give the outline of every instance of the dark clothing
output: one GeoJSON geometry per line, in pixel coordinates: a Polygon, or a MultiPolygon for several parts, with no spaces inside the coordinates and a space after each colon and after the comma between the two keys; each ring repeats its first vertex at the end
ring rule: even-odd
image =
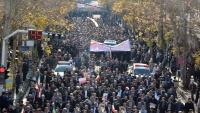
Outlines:
{"type": "Polygon", "coordinates": [[[20,93],[19,92],[19,87],[21,83],[21,78],[19,74],[17,74],[15,79],[16,87],[16,94],[20,93]]]}
{"type": "Polygon", "coordinates": [[[192,83],[191,85],[190,83],[190,88],[192,101],[194,101],[194,95],[196,92],[196,84],[192,83]]]}
{"type": "Polygon", "coordinates": [[[185,104],[185,109],[186,113],[188,113],[190,109],[194,109],[193,110],[195,113],[194,104],[192,102],[188,102],[186,103],[185,104]]]}
{"type": "Polygon", "coordinates": [[[23,81],[27,80],[26,79],[27,74],[29,69],[28,63],[24,63],[22,68],[23,76],[23,81]]]}

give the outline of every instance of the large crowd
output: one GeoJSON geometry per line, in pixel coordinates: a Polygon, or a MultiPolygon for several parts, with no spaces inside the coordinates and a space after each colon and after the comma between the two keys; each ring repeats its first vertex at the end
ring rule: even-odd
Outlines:
{"type": "MultiPolygon", "coordinates": [[[[175,65],[176,59],[170,51],[170,48],[163,51],[159,50],[154,44],[152,53],[149,52],[149,48],[145,42],[141,39],[137,39],[130,35],[124,33],[124,29],[113,23],[105,22],[101,19],[96,20],[100,27],[96,27],[93,22],[85,18],[74,17],[71,23],[75,23],[73,28],[72,28],[64,41],[57,40],[53,40],[49,43],[53,47],[51,55],[44,54],[42,59],[43,63],[41,67],[39,67],[37,72],[35,72],[36,76],[36,82],[40,79],[41,86],[39,91],[35,84],[31,88],[27,97],[26,105],[22,101],[13,106],[12,100],[10,98],[11,93],[7,92],[3,92],[0,98],[0,107],[2,113],[19,113],[23,111],[26,113],[195,113],[195,105],[192,100],[194,99],[189,97],[187,103],[182,103],[180,99],[177,98],[177,78],[171,76],[174,76],[176,72],[175,65]],[[112,59],[104,53],[90,53],[89,48],[91,39],[95,39],[97,41],[102,42],[107,39],[115,40],[119,43],[127,39],[130,39],[131,45],[131,51],[128,55],[120,52],[115,54],[112,59]],[[132,75],[127,72],[129,64],[139,62],[148,64],[152,73],[151,76],[136,77],[136,75],[132,75]],[[67,68],[63,77],[56,75],[52,71],[55,67],[58,61],[63,60],[67,61],[71,59],[81,58],[78,62],[74,61],[75,65],[69,71],[67,68]],[[85,73],[89,73],[90,77],[84,83],[80,83],[79,79],[84,77],[85,73]],[[96,65],[100,67],[100,69],[95,69],[96,65]],[[62,51],[58,51],[59,48],[62,51]]],[[[191,88],[194,92],[198,91],[199,86],[191,85],[191,88]]],[[[198,107],[199,105],[198,98],[196,98],[198,107]]]]}

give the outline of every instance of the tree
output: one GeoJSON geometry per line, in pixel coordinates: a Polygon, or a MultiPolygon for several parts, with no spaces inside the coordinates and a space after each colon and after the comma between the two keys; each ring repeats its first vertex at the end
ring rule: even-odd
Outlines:
{"type": "MultiPolygon", "coordinates": [[[[75,6],[76,0],[0,0],[0,18],[1,16],[0,23],[0,30],[5,31],[0,33],[0,37],[1,39],[9,34],[9,33],[14,31],[18,29],[28,29],[29,27],[45,31],[48,26],[52,28],[51,32],[58,32],[63,33],[61,32],[69,28],[68,20],[64,17],[68,16],[68,12],[72,11],[73,10],[75,6]],[[4,26],[1,25],[6,25],[4,26]]],[[[14,70],[14,64],[19,64],[18,65],[19,70],[21,70],[22,64],[21,65],[22,57],[22,34],[17,35],[19,36],[13,38],[14,40],[13,49],[13,53],[16,53],[15,48],[17,47],[19,51],[18,56],[19,61],[16,63],[14,59],[12,61],[11,66],[14,70]],[[16,45],[16,42],[18,42],[18,45],[16,45]]],[[[36,55],[34,58],[37,59],[36,55]]],[[[1,45],[0,48],[2,47],[1,45]]]]}
{"type": "MultiPolygon", "coordinates": [[[[200,16],[200,1],[196,0],[121,0],[119,1],[113,2],[112,8],[113,12],[117,13],[122,15],[123,19],[126,23],[126,25],[130,27],[135,32],[137,38],[145,38],[153,35],[148,35],[156,32],[159,34],[155,35],[154,39],[157,43],[160,49],[166,49],[169,45],[173,46],[173,51],[170,51],[175,53],[176,59],[183,58],[183,64],[180,65],[182,70],[183,78],[183,83],[185,87],[188,87],[189,81],[190,81],[191,71],[194,64],[192,59],[196,49],[200,47],[199,44],[199,40],[196,35],[199,34],[198,30],[200,27],[199,14],[200,16]]],[[[198,60],[199,62],[199,57],[195,54],[196,61],[196,65],[199,65],[198,60]]],[[[151,41],[153,40],[148,39],[143,39],[149,43],[148,45],[151,46],[151,41]]],[[[105,4],[107,2],[102,2],[105,4]]]]}

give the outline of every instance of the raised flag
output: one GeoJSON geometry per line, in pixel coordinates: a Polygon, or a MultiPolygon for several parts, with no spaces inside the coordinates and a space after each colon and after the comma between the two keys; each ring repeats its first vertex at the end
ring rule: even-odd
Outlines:
{"type": "Polygon", "coordinates": [[[100,76],[98,75],[95,80],[98,81],[100,78],[100,76]]]}
{"type": "Polygon", "coordinates": [[[115,112],[115,108],[113,103],[112,108],[112,112],[114,113],[115,112]]]}
{"type": "Polygon", "coordinates": [[[61,49],[58,49],[58,52],[61,52],[61,49]]]}
{"type": "Polygon", "coordinates": [[[79,84],[87,83],[86,82],[86,78],[79,78],[79,84]]]}
{"type": "Polygon", "coordinates": [[[52,113],[56,113],[56,111],[54,107],[52,113]]]}
{"type": "Polygon", "coordinates": [[[40,88],[41,90],[40,85],[40,76],[39,74],[38,79],[36,84],[37,86],[37,98],[40,98],[41,94],[40,88]]]}
{"type": "Polygon", "coordinates": [[[21,113],[25,113],[25,111],[23,107],[21,113]]]}

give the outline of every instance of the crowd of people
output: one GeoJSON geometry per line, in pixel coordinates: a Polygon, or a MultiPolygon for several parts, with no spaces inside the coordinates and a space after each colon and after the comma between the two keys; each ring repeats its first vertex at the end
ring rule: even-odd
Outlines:
{"type": "Polygon", "coordinates": [[[42,59],[43,63],[41,67],[39,67],[37,72],[35,72],[36,78],[36,85],[34,84],[31,88],[27,97],[26,105],[22,101],[16,104],[14,108],[12,101],[8,101],[10,93],[4,91],[0,98],[0,107],[2,113],[19,113],[24,111],[26,113],[195,113],[195,108],[191,98],[190,97],[186,103],[182,103],[180,99],[177,99],[177,92],[176,77],[172,79],[172,75],[176,72],[171,73],[171,69],[166,67],[173,67],[175,64],[175,58],[172,53],[168,50],[160,51],[154,44],[152,53],[149,52],[149,48],[145,42],[141,39],[136,39],[122,31],[124,30],[116,24],[105,22],[101,19],[96,20],[100,27],[96,27],[90,20],[83,18],[76,18],[78,17],[72,19],[72,23],[74,23],[74,27],[70,31],[65,40],[54,40],[49,43],[53,48],[50,55],[44,55],[42,59]],[[90,41],[93,39],[102,43],[105,39],[115,40],[119,43],[127,39],[129,39],[131,43],[131,50],[130,55],[125,55],[125,57],[120,57],[125,53],[119,53],[111,58],[103,53],[90,53],[89,51],[90,41]],[[141,76],[137,77],[127,72],[129,64],[139,62],[148,64],[152,73],[151,76],[141,76]],[[66,69],[64,76],[55,75],[52,71],[55,67],[58,61],[63,60],[67,61],[73,58],[75,65],[70,69],[66,69]],[[86,72],[89,76],[84,82],[80,82],[80,79],[85,77],[86,72]],[[77,62],[74,60],[79,57],[81,60],[77,62]],[[42,84],[38,88],[38,83],[42,84]],[[96,69],[97,66],[101,68],[96,69]]]}

